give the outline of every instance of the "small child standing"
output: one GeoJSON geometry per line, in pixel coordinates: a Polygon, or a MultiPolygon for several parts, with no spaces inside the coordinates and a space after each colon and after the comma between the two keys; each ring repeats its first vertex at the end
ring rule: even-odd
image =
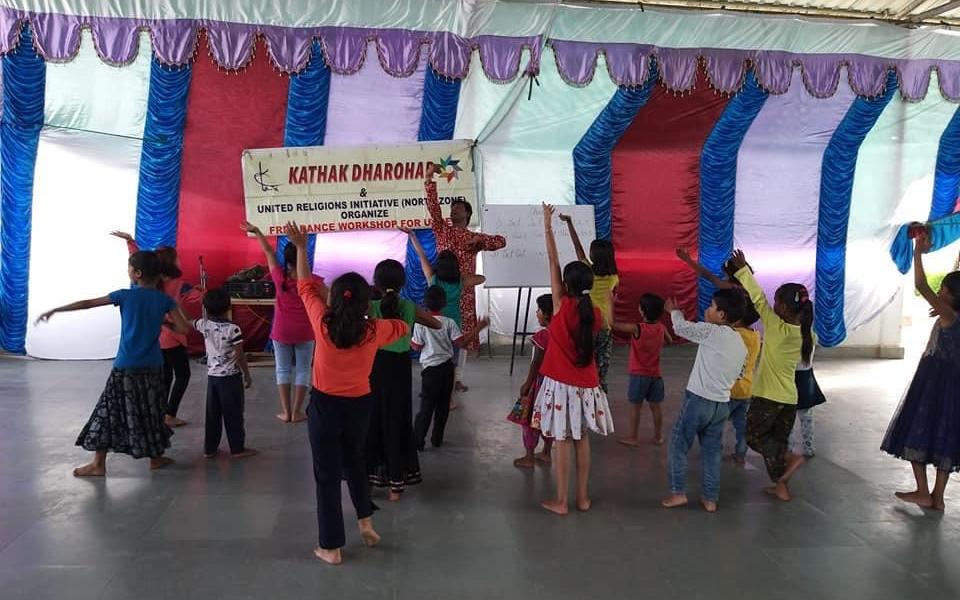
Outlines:
{"type": "Polygon", "coordinates": [[[473,331],[463,334],[454,320],[441,314],[447,302],[445,290],[436,284],[426,290],[423,302],[431,314],[441,325],[439,329],[430,329],[417,322],[414,326],[411,346],[420,353],[420,361],[422,368],[421,405],[415,421],[414,436],[418,450],[424,450],[427,431],[433,422],[431,440],[433,447],[442,447],[445,426],[449,415],[451,398],[454,387],[454,348],[465,348],[489,323],[489,319],[481,319],[473,331]]]}
{"type": "Polygon", "coordinates": [[[742,318],[744,307],[744,296],[736,290],[718,290],[704,315],[705,323],[688,322],[672,300],[666,303],[666,310],[670,312],[675,333],[699,346],[684,398],[673,430],[668,459],[671,494],[660,503],[667,509],[687,505],[686,485],[687,455],[695,439],[699,439],[703,466],[702,503],[707,512],[716,512],[718,503],[723,430],[729,415],[730,390],[743,369],[747,351],[740,336],[732,326],[742,318]]]}
{"type": "Polygon", "coordinates": [[[240,328],[231,321],[231,300],[223,289],[214,289],[206,292],[202,303],[208,317],[194,321],[193,327],[204,336],[208,373],[204,445],[204,457],[213,458],[217,452],[225,428],[232,458],[243,458],[256,455],[257,451],[245,446],[244,409],[244,389],[251,386],[252,380],[243,348],[243,338],[240,328]]]}
{"type": "Polygon", "coordinates": [[[629,436],[617,440],[622,444],[634,447],[639,446],[638,434],[641,404],[646,400],[650,407],[654,423],[654,445],[663,445],[661,404],[666,396],[660,366],[660,356],[664,344],[673,341],[667,330],[660,322],[664,309],[664,299],[652,294],[645,294],[640,298],[639,311],[642,322],[638,324],[614,322],[613,330],[630,336],[628,400],[632,404],[629,436]]]}
{"type": "Polygon", "coordinates": [[[733,287],[744,295],[745,306],[744,317],[733,326],[740,336],[747,350],[747,356],[742,372],[731,390],[730,420],[734,429],[736,439],[733,460],[738,464],[744,464],[747,450],[746,427],[746,420],[752,397],[752,383],[761,348],[761,335],[751,327],[761,318],[744,290],[738,287],[733,287]]]}
{"type": "Polygon", "coordinates": [[[515,459],[513,463],[516,468],[533,468],[537,460],[548,465],[551,461],[552,438],[544,437],[543,451],[538,455],[534,452],[541,437],[541,432],[531,426],[532,404],[538,392],[542,378],[540,371],[549,342],[549,325],[553,315],[553,303],[551,294],[543,294],[537,298],[537,315],[538,322],[542,328],[532,336],[531,342],[533,349],[533,354],[527,377],[520,390],[521,402],[526,408],[526,415],[522,427],[522,438],[526,453],[524,457],[515,459]]]}

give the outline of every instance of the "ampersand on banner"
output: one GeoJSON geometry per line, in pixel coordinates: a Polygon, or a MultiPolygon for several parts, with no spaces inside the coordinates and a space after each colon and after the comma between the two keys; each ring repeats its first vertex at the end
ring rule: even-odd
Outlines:
{"type": "Polygon", "coordinates": [[[361,188],[360,193],[360,197],[365,197],[367,196],[367,192],[366,188],[361,188]]]}

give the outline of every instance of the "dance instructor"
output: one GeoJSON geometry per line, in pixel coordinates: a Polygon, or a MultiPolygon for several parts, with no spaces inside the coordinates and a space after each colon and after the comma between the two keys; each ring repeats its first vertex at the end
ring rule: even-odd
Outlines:
{"type": "MultiPolygon", "coordinates": [[[[462,275],[476,273],[476,256],[481,251],[495,251],[506,247],[506,238],[500,235],[489,235],[468,230],[473,211],[469,202],[462,200],[452,202],[450,216],[452,224],[448,223],[442,216],[434,174],[440,173],[437,165],[428,165],[425,186],[427,207],[430,214],[438,251],[451,250],[457,257],[462,275]]],[[[475,287],[465,285],[460,300],[463,331],[472,331],[477,325],[475,287]]],[[[459,372],[462,368],[466,353],[461,351],[455,387],[456,391],[466,391],[460,380],[459,372]]],[[[479,347],[479,338],[471,342],[467,349],[473,351],[479,347]]]]}

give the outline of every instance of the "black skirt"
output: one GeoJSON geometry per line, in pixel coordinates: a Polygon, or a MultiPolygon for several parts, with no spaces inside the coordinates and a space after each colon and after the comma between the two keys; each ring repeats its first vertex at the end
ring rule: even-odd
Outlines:
{"type": "Polygon", "coordinates": [[[91,416],[77,438],[76,445],[90,451],[105,451],[127,454],[135,458],[149,457],[154,458],[160,457],[169,446],[173,431],[164,422],[164,408],[166,400],[166,388],[164,384],[162,369],[127,369],[113,368],[109,376],[107,383],[91,416]]]}
{"type": "Polygon", "coordinates": [[[378,487],[390,487],[393,492],[402,492],[405,486],[420,483],[422,479],[413,430],[412,393],[412,369],[409,354],[379,350],[376,355],[371,375],[371,388],[374,401],[368,438],[366,461],[371,484],[378,487]]]}

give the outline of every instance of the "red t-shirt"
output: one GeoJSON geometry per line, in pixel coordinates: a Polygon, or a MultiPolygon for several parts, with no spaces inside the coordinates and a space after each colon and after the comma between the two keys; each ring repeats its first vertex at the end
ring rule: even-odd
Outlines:
{"type": "MultiPolygon", "coordinates": [[[[584,367],[576,367],[577,352],[574,337],[579,327],[579,319],[577,307],[577,300],[571,297],[563,297],[559,311],[553,317],[549,326],[550,338],[543,364],[540,370],[541,374],[560,383],[581,388],[592,388],[600,386],[597,368],[592,356],[589,364],[584,367]]],[[[594,308],[594,323],[593,332],[594,336],[600,331],[603,321],[599,309],[594,308]]]]}
{"type": "Polygon", "coordinates": [[[661,351],[665,341],[665,328],[660,322],[655,323],[638,323],[638,334],[631,337],[629,360],[629,374],[650,377],[661,377],[660,359],[661,351]]]}

